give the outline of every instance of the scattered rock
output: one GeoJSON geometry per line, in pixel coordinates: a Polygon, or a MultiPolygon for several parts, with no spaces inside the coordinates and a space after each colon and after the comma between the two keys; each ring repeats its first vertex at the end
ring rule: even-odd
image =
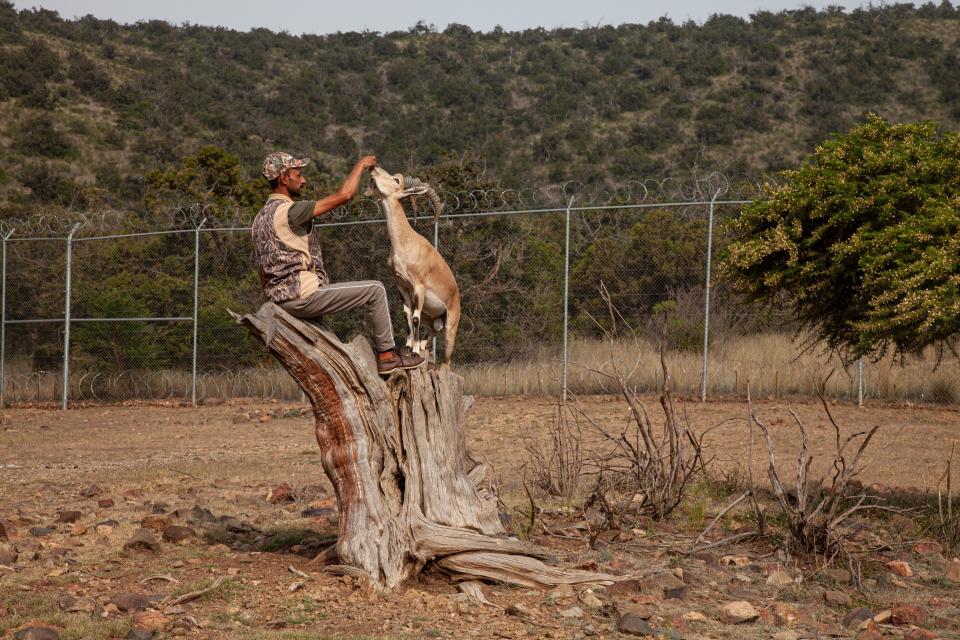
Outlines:
{"type": "Polygon", "coordinates": [[[74,537],[78,537],[84,535],[87,531],[87,527],[81,523],[78,522],[73,524],[70,531],[70,535],[74,537]]]}
{"type": "Polygon", "coordinates": [[[638,605],[630,606],[626,612],[626,613],[630,613],[644,620],[648,620],[654,616],[657,612],[657,610],[654,606],[639,604],[638,605]]]}
{"type": "Polygon", "coordinates": [[[776,601],[771,604],[770,611],[774,624],[781,627],[792,627],[798,624],[800,617],[800,613],[796,606],[785,602],[776,601]]]}
{"type": "Polygon", "coordinates": [[[840,568],[834,568],[824,571],[824,575],[830,578],[839,584],[849,584],[853,578],[849,570],[840,568]]]}
{"type": "Polygon", "coordinates": [[[873,619],[875,615],[873,611],[866,607],[858,607],[847,612],[843,619],[843,626],[849,629],[859,629],[863,623],[873,619]]]}
{"type": "Polygon", "coordinates": [[[51,628],[30,626],[19,630],[13,636],[13,640],[59,640],[59,634],[51,628]]]}
{"type": "Polygon", "coordinates": [[[135,533],[133,537],[124,544],[124,549],[130,549],[156,551],[160,550],[160,545],[151,530],[146,528],[141,528],[135,533]]]}
{"type": "Polygon", "coordinates": [[[137,610],[132,617],[132,623],[135,628],[151,631],[165,631],[170,625],[170,620],[160,612],[152,610],[137,610]]]}
{"type": "Polygon", "coordinates": [[[913,546],[913,551],[919,555],[922,555],[930,553],[942,553],[942,545],[934,540],[919,540],[913,546]]]}
{"type": "Polygon", "coordinates": [[[773,640],[800,640],[804,636],[800,632],[789,630],[781,631],[777,633],[772,636],[773,640]]]}
{"type": "Polygon", "coordinates": [[[4,523],[0,520],[0,541],[5,541],[9,539],[4,523]]]}
{"type": "Polygon", "coordinates": [[[128,593],[122,593],[111,597],[108,602],[116,606],[118,610],[126,612],[141,611],[147,609],[151,603],[149,597],[143,594],[130,592],[128,593]]]}
{"type": "Polygon", "coordinates": [[[81,519],[82,515],[81,511],[73,510],[69,510],[65,511],[62,511],[58,514],[57,523],[72,523],[76,522],[81,519]]]}
{"type": "Polygon", "coordinates": [[[52,528],[39,526],[36,526],[29,529],[30,534],[35,537],[44,537],[50,535],[54,531],[52,528]]]}
{"type": "Polygon", "coordinates": [[[774,572],[766,579],[766,584],[778,588],[783,588],[795,585],[793,578],[785,571],[779,570],[774,572]]]}
{"type": "Polygon", "coordinates": [[[98,496],[103,494],[104,490],[96,484],[93,484],[88,487],[80,492],[80,497],[90,498],[98,496]]]}
{"type": "Polygon", "coordinates": [[[909,584],[899,579],[896,575],[890,574],[889,584],[898,588],[907,589],[911,588],[909,584]]]}
{"type": "Polygon", "coordinates": [[[664,598],[668,600],[670,599],[681,600],[681,601],[686,599],[686,587],[682,586],[678,587],[664,590],[664,598]]]}
{"type": "Polygon", "coordinates": [[[926,622],[928,615],[924,610],[915,605],[900,605],[892,609],[891,618],[891,622],[897,626],[905,626],[912,625],[921,626],[926,622]]]}
{"type": "Polygon", "coordinates": [[[609,595],[614,596],[629,596],[635,594],[639,594],[641,591],[639,580],[634,579],[628,580],[619,580],[608,586],[606,590],[609,595]]]}
{"type": "Polygon", "coordinates": [[[907,632],[904,637],[904,640],[935,640],[941,637],[936,633],[922,628],[916,627],[907,632]]]}
{"type": "Polygon", "coordinates": [[[617,622],[617,631],[624,634],[644,637],[653,635],[653,631],[647,621],[634,614],[628,612],[620,617],[617,622]]]}
{"type": "Polygon", "coordinates": [[[693,622],[705,622],[708,620],[705,614],[697,611],[691,611],[682,615],[681,618],[684,622],[692,623],[693,622]]]}
{"type": "Polygon", "coordinates": [[[671,573],[659,573],[645,578],[639,582],[639,587],[642,592],[657,594],[663,594],[666,598],[666,592],[685,587],[684,583],[671,573]]]}
{"type": "Polygon", "coordinates": [[[110,535],[113,531],[113,527],[108,525],[99,525],[95,526],[95,533],[101,536],[106,536],[110,535]]]}
{"type": "Polygon", "coordinates": [[[293,502],[295,499],[295,492],[289,484],[284,482],[275,487],[268,495],[267,500],[272,504],[277,504],[283,502],[293,502]]]}
{"type": "Polygon", "coordinates": [[[887,568],[894,573],[903,577],[911,577],[913,573],[911,566],[906,562],[897,560],[886,562],[887,568]]]}
{"type": "Polygon", "coordinates": [[[199,505],[194,505],[189,512],[188,516],[188,520],[196,524],[208,524],[216,522],[216,517],[208,509],[200,507],[199,505]]]}
{"type": "Polygon", "coordinates": [[[755,620],[760,616],[756,610],[749,602],[743,601],[738,601],[725,604],[721,609],[720,614],[721,621],[730,624],[738,624],[750,622],[755,620]]]}
{"type": "Polygon", "coordinates": [[[526,606],[521,603],[514,603],[507,606],[505,610],[505,614],[517,617],[524,618],[530,617],[532,614],[530,610],[526,606]]]}
{"type": "Polygon", "coordinates": [[[945,579],[954,583],[960,583],[960,561],[954,560],[946,565],[944,576],[945,579]]]}
{"type": "Polygon", "coordinates": [[[567,609],[562,610],[558,612],[561,617],[570,618],[578,618],[583,616],[583,610],[578,606],[574,606],[567,609]]]}
{"type": "Polygon", "coordinates": [[[60,598],[59,604],[61,611],[68,613],[86,613],[91,614],[95,612],[97,608],[96,604],[93,600],[86,598],[77,598],[70,595],[65,595],[60,598]]]}
{"type": "Polygon", "coordinates": [[[745,566],[751,563],[750,557],[744,556],[727,555],[720,558],[720,564],[724,566],[745,566]]]}
{"type": "Polygon", "coordinates": [[[145,516],[141,522],[141,527],[152,530],[159,534],[163,532],[170,524],[170,518],[165,515],[156,513],[145,516]]]}
{"type": "Polygon", "coordinates": [[[853,602],[851,596],[841,591],[828,590],[824,594],[824,600],[830,604],[846,607],[852,606],[853,602]]]}
{"type": "Polygon", "coordinates": [[[154,501],[156,502],[146,504],[150,509],[152,514],[160,515],[165,513],[170,510],[170,505],[161,501],[154,501]]]}
{"type": "Polygon", "coordinates": [[[134,627],[130,629],[125,637],[126,640],[154,640],[156,636],[155,636],[154,632],[148,629],[134,627]]]}
{"type": "Polygon", "coordinates": [[[592,593],[594,592],[587,590],[580,594],[580,602],[589,608],[599,608],[603,606],[603,602],[592,593]]]}
{"type": "Polygon", "coordinates": [[[876,627],[872,622],[868,622],[867,627],[862,634],[858,636],[858,640],[885,640],[884,636],[876,627]]]}
{"type": "Polygon", "coordinates": [[[573,589],[571,585],[567,584],[560,584],[549,591],[547,595],[553,598],[560,598],[569,597],[573,595],[573,589]]]}
{"type": "Polygon", "coordinates": [[[116,505],[112,498],[106,498],[98,500],[98,506],[101,508],[110,508],[116,505]]]}
{"type": "Polygon", "coordinates": [[[892,616],[892,611],[888,609],[879,612],[874,615],[873,621],[878,624],[884,624],[889,622],[892,616]]]}
{"type": "Polygon", "coordinates": [[[16,563],[20,555],[15,551],[11,549],[11,550],[0,549],[0,565],[12,566],[16,563]]]}
{"type": "Polygon", "coordinates": [[[177,543],[188,540],[196,535],[195,531],[189,527],[174,525],[170,525],[163,530],[162,536],[164,541],[173,543],[177,543]]]}

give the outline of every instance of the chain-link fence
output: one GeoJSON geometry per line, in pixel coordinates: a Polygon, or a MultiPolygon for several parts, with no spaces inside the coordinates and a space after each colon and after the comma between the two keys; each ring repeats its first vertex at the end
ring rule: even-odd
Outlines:
{"type": "MultiPolygon", "coordinates": [[[[820,351],[803,352],[778,311],[745,305],[714,285],[714,254],[724,246],[722,219],[734,216],[748,200],[732,198],[722,189],[701,188],[678,199],[666,198],[662,183],[655,196],[641,184],[626,195],[559,189],[553,193],[509,191],[446,195],[448,210],[437,225],[421,217],[416,228],[437,245],[458,278],[464,307],[453,361],[470,392],[487,395],[611,393],[614,367],[638,390],[655,390],[662,381],[658,345],[663,342],[674,388],[691,397],[745,394],[748,383],[759,397],[807,394],[833,369],[828,393],[842,398],[955,402],[960,394],[960,365],[930,356],[849,367],[820,351]]],[[[226,311],[250,312],[264,302],[252,263],[249,227],[236,221],[193,216],[187,229],[119,232],[117,222],[67,226],[55,237],[3,227],[2,330],[0,337],[0,403],[17,404],[173,399],[188,403],[223,397],[300,398],[299,388],[226,311]]],[[[321,236],[327,265],[335,281],[373,279],[388,282],[395,328],[407,326],[387,264],[389,237],[375,209],[367,202],[358,216],[331,215],[314,226],[321,236]]],[[[363,327],[359,312],[328,317],[328,324],[344,338],[363,327]]]]}

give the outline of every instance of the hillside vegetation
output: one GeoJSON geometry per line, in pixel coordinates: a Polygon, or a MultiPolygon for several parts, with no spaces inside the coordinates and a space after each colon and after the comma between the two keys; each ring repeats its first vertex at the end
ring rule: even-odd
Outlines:
{"type": "Polygon", "coordinates": [[[452,158],[470,157],[486,182],[515,187],[570,180],[621,184],[630,179],[722,171],[730,175],[756,175],[795,165],[831,132],[846,130],[871,110],[892,121],[932,119],[954,130],[960,122],[960,11],[950,3],[875,7],[846,13],[839,9],[755,13],[749,20],[718,14],[702,24],[676,24],[664,18],[652,23],[573,29],[477,32],[458,24],[439,31],[421,22],[406,31],[294,36],[260,28],[247,32],[150,20],[126,26],[90,16],[70,21],[49,10],[16,10],[9,1],[0,1],[0,143],[5,160],[0,173],[0,215],[20,217],[42,208],[144,210],[148,193],[144,177],[212,144],[238,157],[243,178],[255,177],[262,154],[279,147],[316,158],[319,176],[339,176],[360,153],[376,153],[386,166],[413,172],[452,158]]]}
{"type": "MultiPolygon", "coordinates": [[[[207,372],[255,367],[268,361],[224,311],[255,309],[263,300],[250,260],[248,225],[268,190],[258,171],[264,153],[280,148],[315,158],[307,173],[315,194],[333,186],[360,154],[375,153],[388,168],[422,176],[444,192],[499,187],[523,190],[569,180],[623,186],[636,179],[674,177],[684,184],[717,170],[733,177],[753,177],[800,164],[832,132],[846,131],[872,111],[892,122],[929,120],[954,131],[960,121],[960,13],[952,4],[892,5],[845,13],[839,10],[757,13],[749,20],[719,15],[700,25],[659,20],[648,25],[478,33],[454,24],[440,32],[420,23],[404,32],[293,36],[257,28],[249,33],[156,21],[125,25],[89,17],[68,21],[46,10],[18,10],[0,0],[0,219],[19,229],[7,246],[7,315],[16,321],[6,332],[7,370],[33,382],[32,372],[58,371],[63,360],[63,318],[65,241],[26,242],[29,235],[67,236],[69,214],[111,211],[107,232],[164,229],[173,222],[189,230],[204,217],[208,223],[198,241],[198,369],[207,372]],[[27,225],[8,220],[39,215],[43,224],[27,225]]],[[[586,197],[570,228],[569,332],[578,339],[597,339],[608,310],[601,283],[625,320],[653,341],[666,322],[671,349],[695,354],[703,346],[707,226],[703,208],[592,211],[586,197]]],[[[90,241],[105,226],[88,224],[77,235],[72,254],[72,303],[71,370],[81,381],[87,372],[190,370],[192,323],[132,319],[193,317],[194,235],[184,234],[90,241]],[[124,323],[94,322],[103,318],[128,318],[124,323]]],[[[442,219],[438,242],[464,293],[464,316],[455,356],[459,364],[533,361],[548,351],[554,364],[564,337],[565,228],[563,215],[533,215],[442,219]]],[[[392,279],[386,268],[387,238],[378,226],[346,226],[323,229],[326,262],[335,280],[392,279]]],[[[760,310],[716,289],[709,319],[713,338],[783,331],[782,309],[760,310]]],[[[718,225],[713,246],[719,256],[729,239],[718,225]]],[[[330,320],[337,330],[356,330],[356,319],[330,320]]],[[[393,301],[395,327],[403,326],[399,301],[393,301]]],[[[717,217],[737,215],[735,206],[718,207],[717,217]]]]}

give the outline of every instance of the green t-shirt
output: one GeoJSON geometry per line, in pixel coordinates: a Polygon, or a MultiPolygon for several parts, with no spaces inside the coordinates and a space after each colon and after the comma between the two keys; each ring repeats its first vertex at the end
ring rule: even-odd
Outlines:
{"type": "Polygon", "coordinates": [[[315,205],[315,201],[297,201],[288,209],[288,223],[291,230],[298,236],[303,236],[307,235],[311,232],[314,217],[313,213],[315,205]]]}

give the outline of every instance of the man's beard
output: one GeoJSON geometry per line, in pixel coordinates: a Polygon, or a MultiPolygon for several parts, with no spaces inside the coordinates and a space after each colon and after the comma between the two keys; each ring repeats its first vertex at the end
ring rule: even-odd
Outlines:
{"type": "Polygon", "coordinates": [[[302,185],[301,187],[297,187],[296,189],[288,187],[288,191],[291,197],[298,197],[301,195],[302,191],[302,185]]]}

